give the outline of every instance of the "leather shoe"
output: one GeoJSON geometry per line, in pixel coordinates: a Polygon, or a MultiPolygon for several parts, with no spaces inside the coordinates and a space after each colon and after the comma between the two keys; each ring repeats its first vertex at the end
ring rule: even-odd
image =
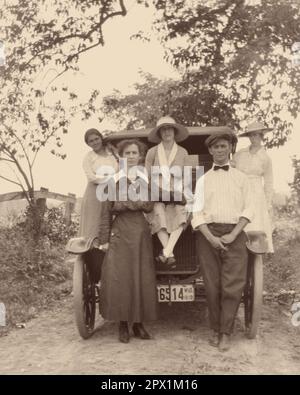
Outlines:
{"type": "Polygon", "coordinates": [[[124,343],[128,343],[130,338],[128,328],[128,323],[125,321],[121,321],[119,325],[119,338],[120,342],[124,343]]]}
{"type": "Polygon", "coordinates": [[[214,330],[212,330],[209,338],[209,344],[214,347],[218,347],[219,346],[220,336],[218,332],[214,330]]]}
{"type": "Polygon", "coordinates": [[[148,340],[152,338],[151,337],[147,331],[145,329],[142,323],[134,323],[132,327],[134,335],[134,336],[144,340],[148,340]]]}
{"type": "Polygon", "coordinates": [[[223,352],[228,351],[230,348],[230,335],[225,334],[221,334],[219,345],[219,350],[223,352]]]}
{"type": "Polygon", "coordinates": [[[172,257],[168,257],[167,260],[166,264],[171,268],[174,268],[172,269],[176,268],[176,260],[174,256],[170,256],[172,257]]]}

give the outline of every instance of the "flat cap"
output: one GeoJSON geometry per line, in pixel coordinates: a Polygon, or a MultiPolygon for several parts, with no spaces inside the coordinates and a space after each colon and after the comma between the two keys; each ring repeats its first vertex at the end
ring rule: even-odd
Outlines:
{"type": "Polygon", "coordinates": [[[220,133],[215,133],[206,138],[205,143],[206,146],[209,147],[217,141],[221,139],[224,139],[228,141],[232,144],[236,144],[237,143],[237,139],[236,135],[232,132],[218,132],[220,133]]]}

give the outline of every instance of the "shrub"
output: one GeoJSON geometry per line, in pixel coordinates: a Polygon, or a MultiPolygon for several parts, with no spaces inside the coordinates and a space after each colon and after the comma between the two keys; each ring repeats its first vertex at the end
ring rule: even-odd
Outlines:
{"type": "Polygon", "coordinates": [[[76,232],[76,224],[74,223],[69,227],[63,226],[62,215],[61,210],[51,209],[47,211],[45,218],[45,227],[44,231],[49,231],[49,237],[44,233],[34,245],[32,239],[26,230],[26,215],[19,217],[17,223],[9,227],[0,227],[0,302],[5,303],[7,312],[7,322],[8,328],[17,322],[26,321],[34,316],[33,312],[37,311],[41,308],[47,308],[55,300],[65,295],[66,291],[70,292],[71,288],[71,281],[72,263],[66,259],[67,255],[65,251],[65,246],[66,240],[76,232]]]}
{"type": "Polygon", "coordinates": [[[64,217],[64,212],[62,207],[55,207],[46,210],[44,221],[42,234],[48,238],[50,242],[55,244],[60,243],[66,243],[70,238],[75,236],[78,232],[78,222],[73,220],[72,220],[70,225],[67,225],[66,221],[64,217]]]}

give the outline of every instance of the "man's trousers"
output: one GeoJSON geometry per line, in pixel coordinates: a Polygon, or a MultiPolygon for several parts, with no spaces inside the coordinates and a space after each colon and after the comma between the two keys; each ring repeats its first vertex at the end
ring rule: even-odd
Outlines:
{"type": "MultiPolygon", "coordinates": [[[[205,287],[209,313],[210,327],[218,332],[228,334],[232,333],[235,318],[246,282],[248,255],[246,244],[247,238],[243,230],[231,244],[226,244],[228,250],[224,251],[213,248],[212,246],[199,230],[196,237],[197,257],[201,266],[205,287]]],[[[218,237],[231,232],[235,225],[229,224],[218,224],[214,223],[207,226],[213,235],[218,237]]]]}

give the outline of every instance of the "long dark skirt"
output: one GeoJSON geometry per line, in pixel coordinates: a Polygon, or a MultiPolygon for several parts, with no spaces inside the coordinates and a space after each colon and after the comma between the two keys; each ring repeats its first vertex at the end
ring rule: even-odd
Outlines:
{"type": "Polygon", "coordinates": [[[126,211],[118,214],[113,224],[111,234],[109,249],[104,260],[102,271],[101,293],[100,302],[102,316],[106,319],[112,321],[119,321],[140,322],[157,319],[157,304],[155,270],[153,256],[151,232],[143,214],[139,211],[133,212],[126,211]]]}

